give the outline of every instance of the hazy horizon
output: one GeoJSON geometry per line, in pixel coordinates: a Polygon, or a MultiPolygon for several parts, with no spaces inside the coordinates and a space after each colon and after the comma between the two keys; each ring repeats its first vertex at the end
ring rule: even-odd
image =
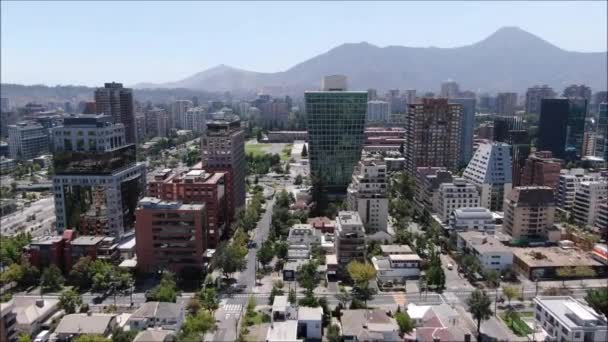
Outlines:
{"type": "Polygon", "coordinates": [[[271,3],[152,2],[2,2],[2,46],[1,53],[2,83],[99,86],[105,81],[116,80],[128,85],[143,82],[154,83],[176,81],[220,64],[257,72],[275,72],[282,71],[344,43],[368,42],[381,47],[389,45],[450,48],[476,43],[504,26],[517,26],[565,50],[581,52],[606,52],[607,2],[386,2],[321,3],[315,2],[271,3]]]}

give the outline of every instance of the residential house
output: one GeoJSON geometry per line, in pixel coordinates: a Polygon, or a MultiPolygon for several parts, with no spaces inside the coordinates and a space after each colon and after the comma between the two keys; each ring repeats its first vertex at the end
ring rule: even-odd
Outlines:
{"type": "Polygon", "coordinates": [[[128,323],[131,330],[144,330],[148,328],[159,328],[178,331],[183,323],[185,313],[184,312],[184,306],[178,303],[160,302],[148,302],[141,305],[129,318],[128,323]]]}

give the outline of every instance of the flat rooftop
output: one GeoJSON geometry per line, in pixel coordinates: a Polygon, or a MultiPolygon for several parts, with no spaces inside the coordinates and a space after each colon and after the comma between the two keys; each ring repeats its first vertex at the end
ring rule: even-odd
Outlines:
{"type": "Polygon", "coordinates": [[[600,315],[596,313],[593,309],[577,301],[571,297],[563,296],[541,296],[534,299],[536,303],[541,305],[545,310],[549,312],[563,325],[567,327],[571,330],[574,328],[581,327],[575,320],[576,319],[590,323],[596,327],[602,326],[606,327],[606,321],[602,319],[600,315]]]}
{"type": "Polygon", "coordinates": [[[382,253],[389,254],[409,254],[413,253],[411,248],[407,245],[381,245],[380,248],[382,252],[382,253]]]}
{"type": "Polygon", "coordinates": [[[458,236],[467,242],[468,245],[480,252],[513,252],[512,250],[513,248],[505,245],[498,239],[494,235],[485,234],[479,231],[468,231],[464,232],[459,232],[458,236]]]}
{"type": "Polygon", "coordinates": [[[576,249],[563,249],[560,247],[539,247],[531,248],[511,247],[514,256],[525,262],[530,267],[554,267],[577,266],[603,266],[600,262],[593,259],[586,253],[576,249]]]}
{"type": "Polygon", "coordinates": [[[71,243],[73,245],[89,246],[96,245],[103,241],[105,237],[101,236],[80,236],[73,240],[71,243]]]}

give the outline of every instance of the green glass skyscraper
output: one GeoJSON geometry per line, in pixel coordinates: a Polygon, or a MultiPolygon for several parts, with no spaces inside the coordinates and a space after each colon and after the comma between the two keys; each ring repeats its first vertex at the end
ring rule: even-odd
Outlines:
{"type": "Polygon", "coordinates": [[[345,89],[345,87],[329,87],[330,91],[313,91],[305,92],[306,109],[308,118],[309,150],[310,167],[313,185],[322,186],[329,194],[336,195],[345,194],[347,186],[350,182],[354,168],[360,158],[364,140],[364,126],[367,107],[367,91],[343,91],[337,89],[345,89]]]}

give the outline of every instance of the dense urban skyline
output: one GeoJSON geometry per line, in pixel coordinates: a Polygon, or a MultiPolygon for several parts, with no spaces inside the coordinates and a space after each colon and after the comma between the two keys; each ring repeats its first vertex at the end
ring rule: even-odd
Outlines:
{"type": "Polygon", "coordinates": [[[341,44],[366,41],[379,46],[455,47],[476,43],[502,26],[518,26],[565,50],[584,52],[606,51],[606,2],[494,2],[478,3],[438,2],[374,3],[372,7],[367,3],[302,3],[186,3],[134,2],[120,3],[2,2],[2,82],[30,84],[74,84],[94,86],[110,79],[119,79],[127,85],[143,82],[162,82],[173,81],[220,64],[258,72],[274,72],[281,71],[341,44]],[[112,25],[104,25],[103,30],[93,24],[101,18],[112,18],[112,25]],[[560,25],[577,17],[584,18],[575,25],[560,25]],[[102,43],[111,41],[113,48],[109,49],[102,43]],[[538,18],[551,18],[550,23],[538,18]],[[110,38],[120,35],[121,39],[110,38]]]}

